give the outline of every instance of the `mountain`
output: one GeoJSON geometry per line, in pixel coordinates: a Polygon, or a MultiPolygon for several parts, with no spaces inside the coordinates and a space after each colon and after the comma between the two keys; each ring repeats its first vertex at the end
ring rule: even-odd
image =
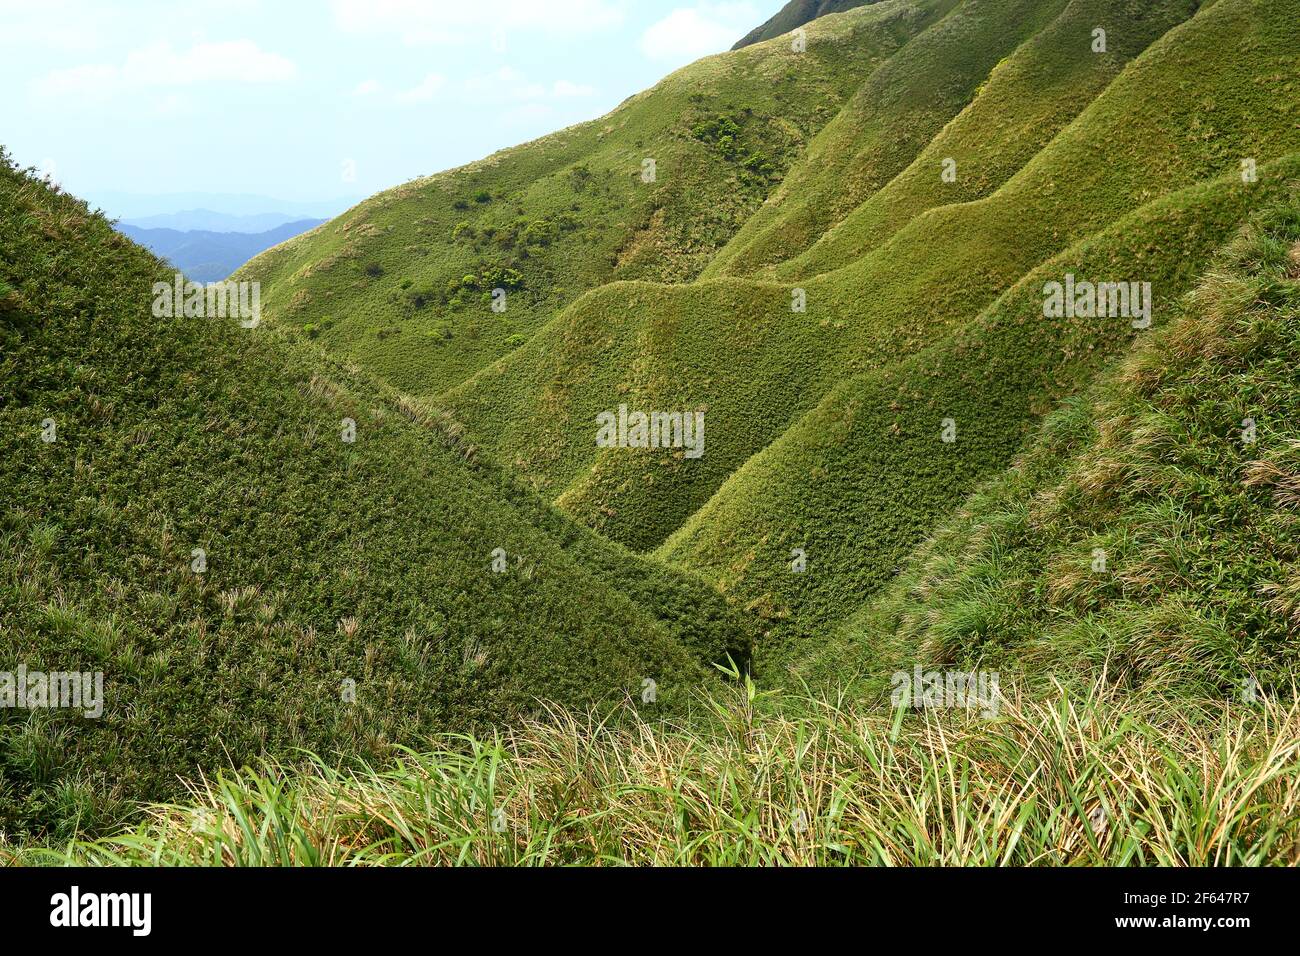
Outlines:
{"type": "MultiPolygon", "coordinates": [[[[880,3],[810,22],[806,54],[776,39],[686,68],[601,121],[378,196],[322,229],[254,259],[240,274],[262,279],[272,320],[293,326],[461,423],[481,450],[600,533],[703,575],[737,603],[761,613],[769,633],[756,659],[779,670],[887,582],[901,558],[978,483],[1006,467],[1040,417],[1138,337],[1120,321],[1005,341],[994,336],[1041,319],[1043,283],[1071,271],[1150,281],[1158,296],[1153,322],[1188,288],[1215,248],[1257,204],[1276,196],[1300,139],[1288,113],[1297,89],[1259,80],[1282,73],[1296,32],[1282,3],[1165,1],[1136,8],[1123,0],[991,0],[979,3],[880,3]],[[798,67],[805,90],[821,75],[850,75],[858,84],[729,228],[679,273],[671,223],[700,221],[723,203],[702,184],[683,192],[667,161],[656,184],[640,183],[638,156],[704,143],[724,126],[696,118],[726,107],[725,82],[769,131],[780,128],[768,112],[786,108],[766,78],[798,67]],[[596,417],[623,407],[707,411],[708,451],[697,460],[596,447],[596,417]],[[592,217],[569,175],[592,150],[620,161],[630,207],[592,217]],[[579,207],[584,225],[540,245],[498,242],[503,221],[527,230],[544,208],[579,207]],[[662,209],[625,252],[603,262],[587,244],[645,216],[645,201],[662,209]],[[981,356],[1017,356],[994,399],[980,371],[939,376],[979,348],[981,356]],[[509,310],[497,315],[483,300],[494,286],[508,287],[509,310]],[[949,417],[967,430],[951,448],[934,437],[949,417]],[[558,167],[552,179],[513,173],[546,161],[558,167]],[[810,574],[788,572],[796,548],[809,555],[810,574]],[[1122,23],[1094,53],[1096,23],[1122,23]],[[1242,183],[1244,157],[1267,173],[1242,183]],[[1216,103],[1212,136],[1197,104],[1216,103]],[[791,312],[793,290],[803,290],[806,312],[791,312]],[[605,152],[629,138],[643,148],[605,152]],[[670,135],[652,139],[650,118],[670,135]]],[[[691,175],[731,182],[727,167],[692,153],[691,175]]]]}
{"type": "Polygon", "coordinates": [[[5,157],[0,167],[0,482],[6,492],[0,518],[0,672],[103,672],[102,716],[89,720],[79,711],[0,708],[0,827],[9,835],[112,825],[139,799],[175,796],[194,770],[303,747],[376,754],[426,733],[490,726],[532,713],[544,700],[570,704],[641,696],[654,680],[660,710],[682,708],[715,660],[746,657],[746,627],[712,590],[684,573],[630,554],[570,522],[487,463],[450,428],[361,374],[262,325],[248,329],[232,318],[187,318],[155,305],[155,282],[171,287],[171,269],[78,201],[13,168],[5,157]]]}
{"type": "Polygon", "coordinates": [[[191,279],[203,282],[223,280],[257,254],[320,225],[326,220],[308,220],[285,223],[263,232],[219,232],[199,230],[182,231],[164,228],[145,228],[123,223],[116,225],[119,231],[173,265],[191,279]]]}
{"type": "Polygon", "coordinates": [[[202,192],[186,192],[145,194],[107,190],[93,190],[84,196],[92,206],[100,209],[113,220],[130,221],[177,214],[179,210],[197,210],[235,217],[254,217],[270,213],[281,214],[287,217],[285,221],[313,218],[328,219],[344,211],[362,198],[346,196],[325,200],[298,200],[249,194],[202,192]]]}
{"type": "Polygon", "coordinates": [[[1289,189],[1233,236],[1174,310],[1169,323],[1046,418],[1011,467],[977,489],[911,556],[903,573],[806,665],[807,674],[842,671],[850,661],[864,673],[879,673],[900,661],[935,659],[1023,673],[1040,683],[1092,677],[1104,665],[1121,686],[1145,686],[1194,698],[1240,699],[1248,683],[1262,696],[1285,695],[1300,663],[1300,535],[1300,394],[1292,367],[1300,348],[1300,169],[1291,169],[1289,189]]]}
{"type": "Polygon", "coordinates": [[[188,210],[130,219],[122,219],[119,224],[145,229],[170,229],[184,232],[191,231],[250,233],[262,233],[294,221],[303,221],[305,217],[284,213],[271,212],[247,215],[234,215],[203,209],[188,210]]]}
{"type": "Polygon", "coordinates": [[[797,59],[786,45],[771,43],[708,58],[676,72],[605,117],[493,155],[480,162],[401,185],[372,197],[314,232],[271,249],[240,273],[262,283],[268,309],[279,322],[302,329],[336,354],[354,357],[395,387],[416,397],[434,397],[509,355],[590,289],[621,280],[684,284],[697,276],[768,197],[817,132],[835,116],[869,73],[889,60],[907,41],[943,19],[956,0],[918,0],[825,19],[808,54],[797,59]],[[506,290],[506,311],[494,313],[489,302],[494,288],[506,290]]]}
{"type": "Polygon", "coordinates": [[[1300,242],[1300,27],[1291,0],[887,0],[847,8],[791,4],[807,47],[779,35],[691,64],[597,120],[379,194],[248,261],[232,279],[261,284],[262,324],[154,317],[153,284],[170,270],[79,204],[5,165],[0,194],[0,482],[10,493],[0,525],[0,633],[24,636],[30,666],[102,669],[111,688],[104,721],[0,713],[0,824],[39,841],[106,829],[137,799],[174,800],[180,782],[266,758],[269,763],[196,789],[187,808],[157,808],[124,840],[68,851],[66,859],[451,862],[1287,863],[1300,847],[1296,488],[1300,242]],[[893,696],[897,675],[1000,674],[1007,710],[999,716],[893,696]],[[507,834],[455,806],[497,806],[497,781],[511,793],[507,834]]]}
{"type": "Polygon", "coordinates": [[[786,34],[818,18],[834,13],[842,12],[881,0],[791,0],[785,6],[766,22],[753,30],[735,44],[732,49],[736,50],[786,34]]]}
{"type": "Polygon", "coordinates": [[[1300,393],[1293,373],[1300,337],[1300,189],[1266,208],[1218,254],[1176,316],[1044,423],[1014,467],[981,489],[919,550],[879,603],[814,655],[795,694],[755,693],[753,684],[715,700],[715,724],[663,725],[631,711],[617,724],[564,715],[464,747],[438,741],[382,767],[257,767],[199,786],[181,807],[157,807],[122,836],[52,855],[57,862],[123,865],[607,865],[1150,866],[1175,867],[1287,865],[1300,845],[1300,715],[1294,704],[1300,560],[1300,393]],[[984,698],[992,712],[894,706],[891,698],[922,666],[943,680],[963,671],[1002,683],[984,698]],[[1256,434],[1243,430],[1242,413],[1258,415],[1256,434]],[[475,820],[463,807],[495,806],[475,820]],[[809,700],[807,687],[839,688],[809,700]]]}

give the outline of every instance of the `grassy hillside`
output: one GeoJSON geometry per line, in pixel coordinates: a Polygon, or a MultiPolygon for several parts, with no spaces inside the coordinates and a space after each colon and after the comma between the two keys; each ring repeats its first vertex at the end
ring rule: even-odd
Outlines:
{"type": "Polygon", "coordinates": [[[195,772],[297,747],[375,754],[433,731],[486,725],[528,714],[544,699],[574,703],[640,696],[645,678],[656,680],[660,710],[683,706],[713,661],[747,651],[747,633],[712,590],[680,573],[632,556],[573,525],[487,464],[452,432],[365,378],[262,327],[248,330],[233,320],[152,316],[153,282],[171,282],[171,272],[73,199],[0,164],[0,486],[0,671],[103,671],[105,707],[98,720],[64,710],[0,710],[0,830],[58,835],[76,823],[93,828],[115,819],[133,800],[171,795],[195,772]],[[355,421],[356,442],[344,442],[345,418],[355,421]],[[492,566],[498,547],[507,556],[500,574],[492,566]]]}
{"type": "Polygon", "coordinates": [[[967,327],[897,363],[847,379],[766,450],[746,463],[661,549],[662,556],[701,571],[735,599],[762,612],[774,633],[767,644],[773,664],[790,660],[888,581],[911,548],[976,485],[1004,468],[1039,417],[1076,390],[1144,333],[1124,318],[1051,321],[1043,318],[1043,286],[1068,274],[1103,277],[1125,275],[1137,261],[1154,294],[1153,325],[1165,325],[1177,299],[1250,210],[1284,193],[1300,174],[1300,156],[1267,167],[1262,181],[1249,186],[1232,176],[1160,199],[1032,271],[967,327]],[[796,547],[807,552],[808,572],[791,574],[789,553],[796,547]],[[954,422],[954,442],[943,441],[944,420],[954,422]]]}
{"type": "Polygon", "coordinates": [[[754,29],[734,45],[732,49],[736,50],[783,35],[820,17],[849,10],[878,0],[792,0],[767,21],[754,29]]]}
{"type": "Polygon", "coordinates": [[[1300,663],[1300,513],[1300,470],[1300,402],[1294,364],[1300,349],[1300,192],[1298,188],[1287,203],[1263,214],[1231,244],[1180,307],[1177,319],[1146,342],[1094,388],[1050,417],[1015,467],[983,487],[919,551],[881,600],[853,621],[809,667],[809,674],[842,673],[847,659],[878,675],[902,659],[999,669],[1030,680],[1067,679],[1084,684],[1103,668],[1120,684],[1224,698],[1239,697],[1251,679],[1260,697],[1290,694],[1300,663]]]}
{"type": "Polygon", "coordinates": [[[170,800],[195,773],[265,761],[197,789],[188,806],[158,805],[126,837],[72,846],[55,861],[629,863],[1294,863],[1298,858],[1300,611],[1300,404],[1294,360],[1300,349],[1300,25],[1290,0],[883,0],[877,3],[792,3],[758,35],[807,23],[806,52],[779,35],[691,65],[602,119],[387,192],[252,261],[236,278],[265,282],[266,324],[151,316],[151,284],[169,271],[77,203],[0,162],[0,488],[11,489],[0,511],[0,665],[105,671],[106,716],[0,710],[0,829],[41,840],[104,831],[138,799],[170,800]],[[917,666],[1002,672],[1002,714],[914,712],[887,702],[892,672],[917,666]],[[601,447],[598,420],[621,409],[704,416],[703,451],[601,447]],[[1061,282],[1135,283],[1145,310],[1052,313],[1047,293],[1061,282]],[[283,762],[297,746],[322,754],[306,769],[283,762]],[[709,666],[732,657],[736,687],[709,666]]]}
{"type": "Polygon", "coordinates": [[[1086,394],[1048,419],[1017,466],[976,494],[915,557],[893,587],[806,668],[805,678],[841,683],[837,696],[783,697],[746,685],[714,699],[711,721],[669,726],[555,712],[492,739],[445,740],[384,767],[319,761],[304,772],[269,763],[205,784],[189,804],[157,806],[128,834],[51,853],[26,851],[21,861],[130,865],[641,864],[712,865],[1294,865],[1300,849],[1300,709],[1289,699],[1300,664],[1296,649],[1300,418],[1294,370],[1300,347],[1300,194],[1299,188],[1234,239],[1173,318],[1086,394]],[[884,701],[890,671],[914,665],[1002,670],[997,713],[909,713],[884,701]]]}
{"type": "Polygon", "coordinates": [[[122,866],[557,866],[1226,866],[1295,865],[1300,846],[1300,710],[1265,698],[1254,709],[1207,701],[1140,699],[1100,684],[1083,693],[1044,701],[1008,691],[998,719],[989,721],[958,714],[904,720],[877,706],[831,699],[766,701],[792,704],[809,713],[795,717],[754,707],[746,698],[718,700],[719,725],[707,731],[647,722],[635,711],[614,724],[581,713],[528,723],[497,739],[441,740],[390,765],[339,766],[321,761],[302,774],[270,764],[207,783],[184,805],[154,806],[140,824],[117,838],[18,855],[20,863],[122,866]]]}
{"type": "MultiPolygon", "coordinates": [[[[910,355],[932,350],[969,324],[1035,267],[1161,196],[1240,168],[1227,152],[1253,156],[1261,163],[1300,147],[1300,136],[1282,100],[1298,105],[1295,84],[1265,85],[1257,77],[1278,75],[1297,31],[1278,7],[1226,0],[1174,30],[1141,55],[1041,152],[988,198],[924,211],[887,241],[841,269],[784,284],[720,278],[677,287],[613,285],[591,293],[542,330],[526,347],[444,396],[443,404],[491,454],[517,469],[571,513],[631,547],[650,549],[666,539],[714,494],[738,494],[734,512],[753,519],[739,529],[712,507],[691,523],[710,543],[684,548],[681,538],[667,554],[721,581],[723,566],[751,561],[754,544],[790,521],[790,511],[757,512],[745,485],[723,482],[824,400],[836,382],[893,368],[910,355]],[[623,404],[651,409],[707,409],[709,451],[698,461],[594,447],[595,415],[623,404]],[[1217,103],[1215,136],[1193,133],[1195,121],[1167,128],[1162,103],[1173,100],[1217,103]],[[791,293],[796,286],[807,292],[807,313],[791,313],[791,293]],[[1182,69],[1223,47],[1214,70],[1182,69]],[[1118,138],[1127,145],[1124,159],[1100,156],[1118,138]]],[[[1238,220],[1213,217],[1199,238],[1174,223],[1135,260],[1119,254],[1107,268],[1128,271],[1137,260],[1147,281],[1177,272],[1188,283],[1209,252],[1238,220]]],[[[767,490],[785,505],[809,494],[806,482],[767,490]]],[[[842,528],[813,524],[795,535],[842,539],[842,528]]],[[[818,478],[801,461],[791,461],[782,474],[818,478]]],[[[996,439],[1006,455],[1022,433],[1015,430],[996,439]]],[[[1052,42],[1025,59],[1051,62],[1052,42]]],[[[1085,41],[1076,45],[1075,59],[1094,57],[1085,41]]],[[[746,604],[767,592],[758,586],[745,591],[746,604]]],[[[849,471],[850,481],[874,481],[873,475],[849,471]]],[[[1061,26],[1054,21],[1046,32],[1059,40],[1061,26]]],[[[1003,70],[1011,87],[1021,73],[1003,70]]],[[[836,441],[834,429],[818,440],[836,441]]]]}
{"type": "Polygon", "coordinates": [[[493,739],[447,740],[384,767],[319,761],[305,772],[270,764],[206,783],[188,804],[157,807],[122,837],[19,855],[22,862],[131,865],[654,864],[701,865],[1288,865],[1300,851],[1300,709],[1285,697],[1297,674],[1296,617],[1298,412],[1293,360],[1300,351],[1300,188],[1233,241],[1176,315],[1083,398],[1050,418],[1019,465],[979,492],[918,555],[888,594],[819,659],[840,681],[855,662],[866,680],[832,697],[772,697],[751,683],[714,699],[711,722],[673,727],[556,712],[493,739]],[[909,715],[880,701],[888,672],[913,664],[1005,669],[999,712],[991,718],[960,711],[909,715]],[[1100,543],[1114,562],[1097,572],[1091,550],[1100,543]],[[1255,700],[1241,693],[1247,674],[1259,680],[1255,700]],[[1254,417],[1258,430],[1244,441],[1242,418],[1254,417]]]}
{"type": "Polygon", "coordinates": [[[279,325],[291,326],[413,396],[439,394],[526,342],[554,313],[588,290],[613,280],[689,281],[771,192],[810,139],[838,110],[867,73],[951,8],[956,0],[912,0],[812,24],[813,43],[801,54],[779,40],[697,62],[628,100],[608,116],[499,153],[475,164],[412,182],[373,197],[330,223],[249,262],[240,275],[266,285],[268,312],[279,325]],[[505,289],[505,312],[492,311],[492,292],[505,289]],[[653,181],[647,182],[645,160],[654,160],[653,181]]]}
{"type": "MultiPolygon", "coordinates": [[[[1068,4],[1038,7],[1057,16],[1044,26],[1041,15],[1008,30],[1009,12],[978,6],[954,14],[886,64],[810,145],[807,162],[798,163],[771,201],[755,215],[710,266],[707,275],[744,275],[765,271],[800,254],[846,217],[854,219],[852,258],[863,256],[926,209],[984,198],[1000,187],[1088,106],[1136,55],[1197,10],[1197,0],[1134,3],[1130,0],[1072,0],[1068,4]],[[1099,24],[1109,25],[1106,53],[1091,52],[1091,31],[1099,24]],[[942,95],[946,105],[918,130],[918,115],[942,95]],[[934,129],[938,121],[946,123],[926,142],[903,149],[908,137],[934,129]],[[1011,52],[1007,45],[1027,37],[1011,52]]],[[[782,271],[798,275],[818,270],[802,264],[782,271]]]]}
{"type": "MultiPolygon", "coordinates": [[[[981,3],[963,2],[879,67],[864,82],[847,105],[821,133],[783,185],[709,265],[705,277],[751,274],[807,248],[835,223],[904,170],[942,129],[969,105],[998,64],[1055,19],[1065,6],[1064,0],[995,0],[981,3]]],[[[1049,73],[1070,69],[1068,64],[1081,57],[1068,57],[1049,65],[1049,73]]]]}

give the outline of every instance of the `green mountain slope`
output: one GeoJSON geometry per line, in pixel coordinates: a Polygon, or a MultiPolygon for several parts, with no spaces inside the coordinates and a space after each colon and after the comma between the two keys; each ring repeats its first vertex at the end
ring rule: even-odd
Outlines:
{"type": "Polygon", "coordinates": [[[1008,676],[1088,682],[1103,669],[1122,685],[1238,699],[1251,686],[1260,695],[1288,694],[1300,661],[1300,517],[1300,398],[1294,367],[1300,348],[1300,187],[1235,239],[1179,308],[1177,316],[1085,394],[1049,417],[1015,467],[982,487],[924,544],[878,601],[851,621],[806,669],[809,675],[842,673],[850,660],[879,683],[879,674],[913,662],[998,669],[1008,676]]]}
{"type": "Polygon", "coordinates": [[[171,283],[169,270],[76,201],[13,169],[0,153],[0,605],[0,670],[103,672],[103,717],[62,710],[0,709],[0,829],[57,834],[66,823],[91,826],[114,819],[130,800],[171,796],[195,772],[297,747],[376,753],[433,731],[487,725],[530,712],[544,699],[573,703],[640,696],[646,678],[658,682],[658,709],[682,707],[714,661],[747,652],[747,631],[711,589],[683,574],[628,554],[575,526],[477,456],[455,433],[361,376],[270,331],[227,320],[152,315],[153,283],[171,283]],[[355,423],[355,442],[344,441],[347,419],[355,423]]]}
{"type": "Polygon", "coordinates": [[[686,281],[695,277],[767,196],[811,138],[837,111],[866,74],[950,9],[957,0],[916,0],[819,22],[812,27],[815,45],[800,55],[778,41],[703,60],[676,72],[606,116],[459,168],[382,192],[326,225],[250,261],[238,276],[264,283],[268,314],[278,323],[299,328],[338,355],[353,359],[412,396],[436,395],[520,346],[559,310],[587,290],[614,280],[686,281]],[[506,294],[503,312],[492,310],[492,292],[500,287],[506,294]]]}
{"type": "Polygon", "coordinates": [[[849,10],[878,0],[792,0],[766,22],[753,30],[734,45],[732,49],[736,50],[783,35],[820,17],[849,10]]]}
{"type": "Polygon", "coordinates": [[[1178,296],[1188,288],[1213,251],[1254,207],[1279,197],[1300,174],[1300,156],[1266,168],[1264,180],[1247,187],[1236,176],[1194,187],[1153,203],[1029,273],[971,325],[900,362],[846,379],[801,421],[749,462],[661,549],[662,556],[700,571],[738,600],[760,611],[770,621],[769,660],[786,664],[891,579],[910,550],[980,482],[1001,471],[1041,415],[1078,389],[1142,333],[1125,318],[1082,318],[1059,323],[1043,317],[1043,286],[1064,276],[1124,276],[1136,261],[1154,293],[1153,325],[1164,325],[1178,296]],[[807,571],[792,574],[791,550],[806,552],[807,571]],[[953,423],[955,441],[944,442],[945,421],[953,423]]]}
{"type": "MultiPolygon", "coordinates": [[[[884,65],[810,145],[806,161],[797,165],[773,197],[712,262],[705,275],[744,275],[770,270],[805,251],[850,214],[855,221],[851,254],[836,264],[864,255],[928,208],[978,199],[991,194],[1069,124],[1138,53],[1197,10],[1196,0],[1134,4],[1131,0],[1072,0],[1067,5],[1035,5],[1041,13],[1023,23],[1023,10],[964,6],[884,65]],[[1110,25],[1105,53],[1092,53],[1090,36],[1099,23],[1110,25]],[[1060,13],[1040,30],[1042,14],[1060,13]]],[[[802,264],[782,271],[799,276],[815,270],[802,264]]]]}
{"type": "Polygon", "coordinates": [[[869,612],[852,621],[804,674],[842,686],[852,663],[865,679],[826,700],[737,693],[714,701],[719,722],[701,725],[609,724],[564,714],[488,741],[438,740],[383,767],[263,767],[199,786],[185,807],[157,807],[122,836],[19,859],[113,865],[607,864],[748,865],[1287,865],[1297,850],[1298,713],[1293,703],[1300,597],[1300,466],[1295,358],[1300,351],[1300,193],[1299,188],[1230,246],[1167,328],[1153,333],[1089,395],[1051,417],[1016,467],[972,497],[869,612]],[[1002,678],[996,717],[942,708],[914,714],[888,704],[892,669],[922,666],[999,668],[1002,678]],[[465,807],[502,807],[505,825],[484,813],[465,813],[465,807]],[[785,822],[793,813],[810,824],[815,840],[785,822]]]}
{"type": "MultiPolygon", "coordinates": [[[[1300,147],[1294,120],[1296,85],[1279,80],[1297,29],[1279,4],[1234,3],[1224,0],[1160,41],[1025,169],[988,200],[928,211],[866,259],[807,283],[811,301],[821,301],[817,283],[839,279],[873,305],[871,365],[887,376],[899,375],[895,388],[905,399],[949,390],[956,380],[948,364],[918,358],[909,375],[900,372],[899,358],[943,340],[966,304],[990,302],[1025,266],[1055,252],[1069,235],[1081,235],[1166,186],[1240,167],[1241,157],[1266,156],[1300,147]],[[1155,103],[1225,103],[1213,112],[1215,133],[1198,135],[1196,120],[1185,117],[1180,125],[1161,119],[1134,137],[1134,116],[1166,116],[1155,103]],[[1201,68],[1211,50],[1219,50],[1215,68],[1201,68]]],[[[815,632],[824,614],[843,614],[845,594],[861,594],[866,580],[884,580],[905,543],[880,562],[876,549],[899,537],[874,531],[879,522],[894,526],[893,512],[933,518],[932,506],[913,492],[927,474],[939,494],[950,480],[934,449],[926,456],[895,455],[875,445],[870,431],[830,425],[853,413],[861,379],[850,379],[824,400],[817,413],[748,465],[757,482],[736,480],[664,552],[720,581],[725,577],[750,601],[759,601],[803,633],[815,632]],[[767,544],[791,536],[818,539],[843,558],[815,585],[780,574],[778,562],[789,557],[767,544]],[[750,562],[759,547],[766,552],[751,581],[736,565],[750,562]],[[820,588],[809,609],[789,596],[812,587],[820,588]],[[845,506],[866,485],[863,511],[845,506]],[[874,490],[895,480],[901,484],[891,498],[874,490]],[[832,461],[813,453],[812,448],[835,448],[832,461]],[[903,504],[873,511],[871,504],[893,500],[903,504]],[[805,521],[792,518],[795,507],[809,511],[805,521]],[[856,546],[865,531],[870,546],[856,546]]],[[[1197,271],[1207,253],[1257,198],[1219,218],[1216,198],[1190,212],[1173,211],[1172,229],[1133,223],[1128,231],[1112,227],[1108,242],[1119,254],[1110,264],[1082,268],[1066,259],[1047,270],[1059,280],[1071,266],[1100,279],[1141,277],[1159,290],[1175,291],[1197,271]]],[[[1034,405],[1035,393],[1007,394],[996,407],[976,390],[961,404],[936,400],[928,420],[885,418],[884,427],[913,428],[920,437],[937,435],[937,423],[948,417],[990,422],[990,411],[1034,405]]],[[[1022,322],[1041,314],[1042,275],[1022,305],[1022,322]]],[[[1275,187],[1294,174],[1288,162],[1260,180],[1275,187]]],[[[1047,352],[1029,363],[1067,367],[1069,355],[1047,352]]],[[[1222,188],[1250,196],[1239,174],[1226,173],[1222,188]]],[[[1014,446],[1014,433],[982,436],[1002,445],[1000,455],[1014,446]]],[[[1004,379],[994,375],[986,388],[999,389],[1004,379]]],[[[887,406],[913,402],[881,396],[887,406]]],[[[1052,349],[1052,337],[1041,332],[1043,348],[1052,349]]],[[[843,295],[837,305],[847,314],[850,302],[843,295]]],[[[962,364],[976,375],[985,366],[962,364]]]]}
{"type": "MultiPolygon", "coordinates": [[[[783,285],[745,280],[700,281],[687,287],[609,286],[581,299],[521,350],[444,396],[444,404],[487,448],[584,521],[637,549],[656,546],[715,493],[730,474],[817,405],[834,382],[895,365],[963,328],[1033,268],[1160,195],[1238,169],[1243,155],[1265,160],[1300,148],[1300,137],[1289,115],[1298,95],[1294,85],[1261,83],[1259,77],[1277,77],[1297,32],[1280,6],[1223,1],[1152,45],[1042,151],[987,199],[926,210],[878,248],[838,270],[783,285]],[[594,447],[595,415],[625,403],[636,409],[707,409],[708,451],[699,461],[594,447]],[[1170,129],[1163,118],[1165,99],[1219,103],[1213,136],[1197,132],[1194,120],[1170,129]],[[1216,69],[1183,69],[1217,47],[1227,50],[1216,69]],[[790,312],[795,287],[807,292],[807,313],[790,312]],[[1125,144],[1125,157],[1104,155],[1117,140],[1125,144]]],[[[1160,276],[1175,268],[1194,274],[1176,232],[1142,259],[1143,272],[1160,276]]],[[[733,548],[769,525],[766,519],[743,529],[724,522],[704,533],[724,549],[733,548]]],[[[693,556],[679,541],[668,553],[718,579],[716,559],[693,556]]],[[[1093,57],[1085,32],[1074,46],[1077,60],[1093,57]]],[[[739,561],[749,548],[740,546],[730,556],[739,561]]],[[[1224,233],[1202,236],[1212,247],[1224,233]]],[[[1009,85],[1018,73],[1003,71],[1009,85]]]]}
{"type": "MultiPolygon", "coordinates": [[[[431,733],[515,725],[545,698],[570,707],[629,698],[642,715],[681,714],[729,655],[770,685],[785,677],[844,682],[868,710],[882,701],[889,672],[914,665],[998,668],[1017,681],[1017,728],[1033,728],[1051,681],[1096,692],[1088,707],[1125,725],[1147,702],[1115,718],[1110,694],[1162,690],[1202,705],[1248,686],[1285,694],[1300,664],[1297,330],[1300,319],[1300,23],[1290,0],[884,0],[871,4],[794,2],[755,35],[773,37],[689,66],[599,120],[387,192],[250,262],[235,278],[264,282],[265,325],[151,315],[152,284],[169,272],[77,202],[0,163],[0,668],[103,670],[105,716],[0,709],[0,829],[46,838],[111,824],[135,798],[167,798],[196,773],[302,747],[374,758],[431,733]],[[601,421],[624,410],[702,417],[695,449],[605,447],[601,421]],[[1052,308],[1052,288],[1112,287],[1100,310],[1052,308]],[[805,52],[778,32],[805,27],[805,52]]],[[[755,699],[748,683],[740,717],[745,744],[700,736],[691,721],[664,738],[707,765],[750,764],[755,699]]],[[[927,722],[907,720],[921,781],[939,781],[927,722]]],[[[1044,854],[1078,840],[1048,804],[1038,825],[1044,854]]],[[[1264,854],[1238,840],[1232,859],[1278,858],[1285,841],[1264,854]]],[[[1210,726],[1194,713],[1150,739],[1210,726]]],[[[1099,860],[1131,862],[1135,850],[1093,847],[1099,860]]],[[[1204,860],[1171,841],[1160,857],[1204,860]]],[[[1132,792],[1161,792],[1146,769],[1132,792]]]]}

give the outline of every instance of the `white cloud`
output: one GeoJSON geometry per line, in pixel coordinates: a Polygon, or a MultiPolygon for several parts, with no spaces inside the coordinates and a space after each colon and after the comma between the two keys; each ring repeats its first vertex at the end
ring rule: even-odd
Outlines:
{"type": "Polygon", "coordinates": [[[498,126],[510,128],[518,127],[533,128],[539,124],[551,122],[555,113],[554,109],[545,102],[531,102],[506,110],[498,115],[498,126]]]}
{"type": "Polygon", "coordinates": [[[358,97],[364,97],[374,95],[382,90],[382,85],[376,80],[372,79],[368,79],[358,84],[353,90],[352,95],[358,97]]]}
{"type": "Polygon", "coordinates": [[[177,87],[209,82],[266,84],[289,81],[297,75],[296,65],[285,57],[264,51],[252,39],[198,44],[183,52],[177,52],[167,40],[128,53],[123,64],[88,64],[51,72],[34,83],[37,92],[49,96],[69,95],[91,97],[104,97],[123,90],[177,87]]]}
{"type": "Polygon", "coordinates": [[[175,53],[166,41],[129,55],[123,73],[129,79],[152,85],[179,85],[202,82],[278,83],[293,79],[297,74],[296,64],[281,55],[264,51],[251,39],[199,44],[184,53],[175,53]]]}
{"type": "Polygon", "coordinates": [[[35,86],[39,93],[49,96],[74,95],[94,95],[107,93],[120,81],[121,71],[117,66],[88,64],[55,71],[36,81],[35,86]]]}
{"type": "Polygon", "coordinates": [[[472,2],[436,3],[425,0],[333,0],[334,20],[339,29],[349,33],[378,33],[399,35],[407,44],[450,44],[482,39],[485,44],[493,43],[500,53],[504,51],[504,34],[511,31],[526,31],[530,33],[586,33],[615,27],[622,22],[626,0],[478,0],[472,2]]]}
{"type": "Polygon", "coordinates": [[[446,81],[442,75],[435,73],[430,73],[416,86],[397,94],[398,102],[406,104],[417,104],[431,101],[444,88],[446,81]]]}
{"type": "Polygon", "coordinates": [[[727,50],[760,20],[761,16],[750,3],[702,3],[692,7],[677,8],[647,29],[641,38],[640,45],[644,55],[655,60],[669,60],[682,63],[727,50]]]}
{"type": "Polygon", "coordinates": [[[465,92],[477,98],[491,101],[534,100],[545,98],[548,92],[543,84],[529,81],[525,75],[509,66],[504,66],[490,73],[466,78],[462,84],[465,92]]]}
{"type": "Polygon", "coordinates": [[[161,98],[155,105],[155,111],[159,116],[168,117],[174,117],[193,112],[192,105],[183,95],[176,93],[170,93],[161,98]]]}
{"type": "Polygon", "coordinates": [[[596,91],[594,87],[587,85],[575,83],[562,79],[555,82],[553,86],[552,95],[558,98],[588,97],[595,95],[596,91]]]}

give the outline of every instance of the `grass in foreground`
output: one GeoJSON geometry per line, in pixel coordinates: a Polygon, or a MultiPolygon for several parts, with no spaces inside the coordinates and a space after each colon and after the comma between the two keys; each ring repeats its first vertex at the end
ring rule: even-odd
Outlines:
{"type": "Polygon", "coordinates": [[[763,700],[750,686],[714,706],[719,720],[707,731],[646,722],[634,709],[605,718],[558,711],[494,739],[445,736],[428,753],[409,752],[391,768],[336,769],[319,759],[300,775],[272,763],[197,786],[188,805],[153,806],[140,826],[120,837],[51,851],[26,851],[10,862],[97,865],[548,865],[561,864],[704,865],[1295,865],[1300,856],[1300,705],[1262,699],[1257,704],[1169,701],[1121,695],[1100,679],[1090,689],[1035,701],[1012,691],[994,719],[810,699],[763,700]]]}

